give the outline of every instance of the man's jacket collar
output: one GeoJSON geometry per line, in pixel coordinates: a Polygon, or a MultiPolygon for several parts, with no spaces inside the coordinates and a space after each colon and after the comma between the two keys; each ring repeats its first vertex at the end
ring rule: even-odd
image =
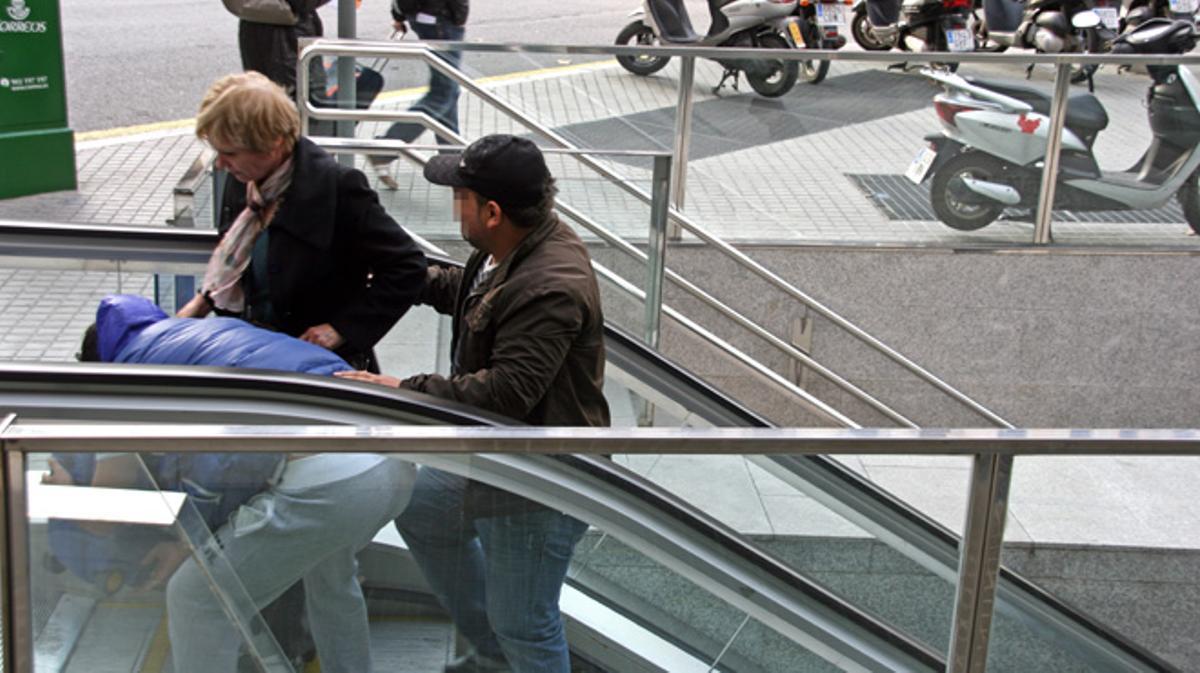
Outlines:
{"type": "MultiPolygon", "coordinates": [[[[495,286],[505,280],[513,267],[519,264],[521,260],[540,245],[555,229],[560,223],[556,215],[552,214],[541,223],[535,227],[493,271],[489,280],[480,290],[495,286]]],[[[469,273],[474,274],[487,259],[487,255],[479,254],[477,263],[472,265],[469,273]]]]}

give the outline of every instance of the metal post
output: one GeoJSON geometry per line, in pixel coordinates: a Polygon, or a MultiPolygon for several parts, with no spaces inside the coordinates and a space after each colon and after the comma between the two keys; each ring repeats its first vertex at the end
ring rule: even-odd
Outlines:
{"type": "MultiPolygon", "coordinates": [[[[0,499],[3,522],[3,629],[3,670],[7,673],[28,673],[33,671],[33,656],[32,615],[25,478],[25,456],[23,452],[15,451],[0,441],[2,452],[0,461],[3,495],[0,499]]],[[[6,427],[11,421],[11,415],[0,427],[6,427]]]]}
{"type": "MultiPolygon", "coordinates": [[[[670,204],[677,210],[682,211],[685,198],[686,174],[692,127],[693,107],[693,90],[695,67],[695,57],[682,57],[673,152],[673,168],[670,204]]],[[[671,224],[670,235],[673,241],[681,238],[681,230],[677,224],[671,224]]]]}
{"type": "MultiPolygon", "coordinates": [[[[16,656],[12,626],[15,622],[15,612],[12,608],[13,603],[10,588],[11,582],[10,573],[11,563],[8,557],[10,548],[7,509],[8,491],[7,482],[0,467],[0,621],[0,658],[0,671],[7,673],[15,670],[13,664],[16,656]]],[[[15,420],[15,414],[8,414],[0,423],[0,433],[15,420]]],[[[5,441],[0,438],[0,457],[4,456],[5,441]]]]}
{"type": "Polygon", "coordinates": [[[1001,551],[1014,458],[1010,455],[976,455],[974,461],[964,531],[960,547],[959,569],[950,650],[947,660],[947,671],[954,673],[983,673],[987,664],[988,648],[994,611],[1001,551]]]}
{"type": "MultiPolygon", "coordinates": [[[[338,56],[337,61],[338,85],[338,108],[355,110],[357,97],[357,84],[355,74],[355,58],[348,56],[338,56]]],[[[338,38],[343,39],[356,39],[356,14],[357,8],[355,0],[338,0],[338,38]]],[[[342,137],[354,137],[355,121],[337,121],[337,136],[342,137]]],[[[354,158],[352,154],[341,154],[338,160],[345,165],[353,166],[354,158]]]]}
{"type": "Polygon", "coordinates": [[[1056,64],[1056,74],[1054,94],[1051,107],[1051,116],[1042,178],[1037,209],[1034,237],[1034,244],[1047,244],[1051,242],[1051,218],[1055,196],[1060,155],[1062,132],[1064,128],[1069,88],[1070,63],[1063,62],[1056,64]]]}
{"type": "Polygon", "coordinates": [[[651,348],[657,348],[659,344],[662,307],[670,189],[671,189],[672,157],[665,155],[659,155],[654,158],[651,192],[651,220],[648,240],[647,277],[645,308],[645,341],[651,348]]]}

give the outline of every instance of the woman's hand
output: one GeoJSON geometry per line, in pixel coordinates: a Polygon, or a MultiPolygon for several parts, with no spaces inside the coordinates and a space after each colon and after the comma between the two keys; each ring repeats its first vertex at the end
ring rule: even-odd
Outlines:
{"type": "Polygon", "coordinates": [[[177,311],[176,317],[183,318],[203,318],[211,311],[212,306],[209,300],[203,294],[196,294],[190,301],[177,311]]]}
{"type": "Polygon", "coordinates": [[[334,376],[354,380],[367,382],[390,387],[399,388],[401,380],[396,377],[372,373],[365,371],[342,371],[334,373],[334,376]]]}
{"type": "Polygon", "coordinates": [[[303,341],[317,345],[332,351],[338,348],[345,343],[344,338],[330,324],[327,323],[311,327],[298,337],[303,341]]]}

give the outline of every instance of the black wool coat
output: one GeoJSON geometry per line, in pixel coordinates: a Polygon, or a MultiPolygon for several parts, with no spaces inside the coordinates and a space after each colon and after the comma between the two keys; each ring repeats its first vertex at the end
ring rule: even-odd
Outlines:
{"type": "MultiPolygon", "coordinates": [[[[383,208],[361,171],[344,166],[306,138],[300,138],[293,151],[294,171],[292,181],[268,229],[267,266],[269,292],[276,324],[266,326],[296,337],[314,325],[330,323],[347,342],[337,352],[350,360],[370,351],[419,297],[426,273],[426,258],[416,243],[383,208]]],[[[223,234],[245,207],[245,185],[229,176],[224,193],[218,230],[223,234]]]]}

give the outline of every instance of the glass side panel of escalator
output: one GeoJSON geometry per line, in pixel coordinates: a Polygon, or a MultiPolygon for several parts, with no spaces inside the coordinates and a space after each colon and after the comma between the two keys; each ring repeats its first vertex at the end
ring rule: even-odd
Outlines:
{"type": "Polygon", "coordinates": [[[198,634],[213,628],[229,643],[235,663],[239,652],[246,670],[282,673],[293,670],[285,653],[239,581],[193,500],[176,491],[160,491],[149,466],[158,465],[165,456],[122,453],[30,454],[27,474],[29,551],[34,670],[68,673],[107,670],[178,671],[170,662],[170,631],[167,618],[167,586],[175,575],[173,564],[186,558],[185,569],[217,587],[222,601],[212,604],[220,619],[208,625],[180,619],[198,634]]]}
{"type": "MultiPolygon", "coordinates": [[[[271,497],[255,496],[214,531],[205,522],[206,497],[161,488],[185,454],[34,454],[28,464],[54,468],[33,468],[28,472],[35,664],[38,669],[69,672],[104,670],[177,671],[196,662],[178,651],[192,652],[212,633],[222,633],[222,649],[213,638],[199,671],[223,657],[242,659],[239,670],[300,671],[308,650],[303,647],[296,600],[290,591],[267,592],[263,585],[285,570],[270,563],[271,573],[241,556],[263,528],[250,515],[283,516],[264,504],[271,497]],[[156,561],[168,558],[166,550],[178,551],[184,564],[173,573],[156,561]],[[198,585],[212,593],[206,601],[186,601],[198,585]],[[186,617],[187,628],[170,628],[172,610],[186,617]]],[[[660,563],[594,525],[585,533],[568,573],[569,585],[591,601],[566,618],[582,622],[599,608],[619,614],[620,627],[609,621],[614,634],[642,631],[661,646],[625,644],[636,658],[661,659],[668,648],[687,670],[767,672],[838,670],[829,651],[818,653],[773,631],[680,573],[679,558],[660,563]]],[[[408,629],[376,614],[371,647],[377,668],[387,668],[415,639],[408,629]]],[[[361,580],[368,593],[392,589],[385,578],[366,574],[361,580]]],[[[326,548],[296,551],[292,539],[269,538],[272,545],[287,545],[286,553],[330,554],[326,548]]],[[[229,482],[205,481],[206,492],[228,493],[229,482]]],[[[583,648],[575,654],[584,661],[599,656],[583,648]]],[[[286,492],[289,471],[275,489],[286,492]]],[[[428,661],[431,653],[423,650],[419,659],[428,661]]]]}

